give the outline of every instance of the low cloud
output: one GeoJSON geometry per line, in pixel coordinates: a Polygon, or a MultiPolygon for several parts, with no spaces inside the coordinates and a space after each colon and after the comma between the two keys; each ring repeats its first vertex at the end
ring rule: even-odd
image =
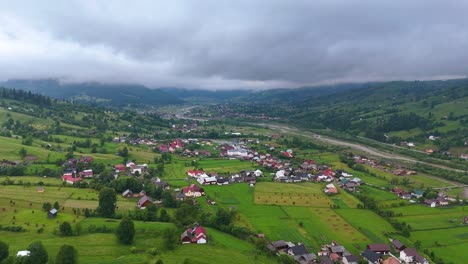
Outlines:
{"type": "Polygon", "coordinates": [[[203,1],[139,1],[130,5],[127,1],[46,1],[18,1],[0,4],[0,79],[27,78],[57,78],[70,82],[90,81],[139,83],[152,87],[181,87],[214,89],[292,87],[329,83],[346,82],[451,78],[466,76],[468,67],[468,21],[466,17],[468,5],[467,1],[336,1],[284,1],[280,0],[238,1],[203,1]]]}

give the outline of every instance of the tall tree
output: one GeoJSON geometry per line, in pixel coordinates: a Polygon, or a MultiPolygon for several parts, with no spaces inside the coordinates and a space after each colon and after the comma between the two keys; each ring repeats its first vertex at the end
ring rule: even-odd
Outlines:
{"type": "Polygon", "coordinates": [[[26,263],[31,264],[46,264],[48,261],[48,253],[45,249],[41,242],[34,242],[29,245],[27,249],[30,253],[29,257],[27,257],[27,259],[26,263]]]}
{"type": "Polygon", "coordinates": [[[78,261],[78,256],[77,251],[74,247],[70,245],[65,244],[63,245],[62,245],[57,255],[55,260],[55,264],[76,264],[78,261]]]}
{"type": "Polygon", "coordinates": [[[133,242],[135,234],[135,229],[133,221],[128,217],[124,217],[121,221],[116,231],[116,235],[119,241],[124,244],[130,244],[133,242]]]}
{"type": "Polygon", "coordinates": [[[117,198],[116,197],[116,193],[113,189],[106,187],[105,187],[100,191],[99,196],[99,205],[97,209],[98,213],[102,216],[106,217],[110,217],[114,215],[117,198]]]}
{"type": "Polygon", "coordinates": [[[65,221],[59,226],[59,231],[62,236],[71,236],[72,234],[72,228],[69,222],[65,221]]]}
{"type": "Polygon", "coordinates": [[[9,246],[5,243],[1,241],[0,242],[0,263],[5,259],[8,257],[9,253],[9,246]]]}

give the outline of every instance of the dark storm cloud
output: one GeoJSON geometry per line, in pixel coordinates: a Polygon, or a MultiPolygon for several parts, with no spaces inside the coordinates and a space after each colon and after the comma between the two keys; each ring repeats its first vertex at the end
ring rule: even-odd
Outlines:
{"type": "Polygon", "coordinates": [[[111,1],[19,1],[0,5],[0,79],[58,77],[71,81],[136,82],[152,86],[173,86],[215,88],[252,88],[287,87],[338,82],[407,79],[427,79],[466,76],[468,67],[468,18],[468,3],[464,1],[332,1],[274,1],[219,1],[212,1],[111,1]]]}

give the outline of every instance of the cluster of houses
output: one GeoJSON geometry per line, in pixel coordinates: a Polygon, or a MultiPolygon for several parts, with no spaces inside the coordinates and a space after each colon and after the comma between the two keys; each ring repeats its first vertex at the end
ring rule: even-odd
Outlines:
{"type": "Polygon", "coordinates": [[[221,176],[214,172],[206,173],[202,170],[189,170],[187,173],[188,176],[196,179],[196,181],[202,185],[227,185],[231,183],[237,183],[244,182],[252,184],[256,182],[257,177],[262,177],[263,175],[262,171],[258,170],[252,171],[242,171],[238,173],[234,174],[229,177],[221,176]]]}
{"type": "Polygon", "coordinates": [[[304,244],[300,243],[296,244],[282,240],[267,243],[267,249],[279,255],[286,254],[293,257],[296,262],[300,264],[310,264],[314,263],[327,264],[335,264],[339,263],[344,264],[358,264],[364,262],[371,264],[398,264],[402,263],[409,264],[428,264],[430,263],[414,249],[408,248],[399,241],[397,240],[392,240],[393,251],[400,255],[397,257],[391,253],[391,247],[387,244],[369,244],[363,252],[359,255],[354,255],[348,251],[345,247],[334,241],[332,243],[321,246],[317,254],[312,253],[304,244]]]}
{"type": "Polygon", "coordinates": [[[184,231],[180,236],[180,240],[182,244],[196,243],[197,244],[206,244],[207,242],[207,234],[206,229],[201,226],[197,224],[195,224],[193,228],[189,228],[184,231]]]}
{"type": "Polygon", "coordinates": [[[417,264],[429,264],[429,262],[414,249],[408,248],[402,243],[398,240],[394,239],[392,242],[393,251],[400,255],[397,259],[391,252],[391,247],[387,244],[374,244],[368,245],[365,251],[361,254],[363,258],[367,260],[369,264],[377,264],[386,263],[390,264],[394,263],[417,264]]]}
{"type": "Polygon", "coordinates": [[[66,161],[63,165],[65,168],[62,176],[62,180],[67,183],[72,184],[76,182],[80,181],[86,178],[91,178],[95,175],[94,174],[92,169],[83,169],[80,171],[78,171],[78,165],[79,163],[83,164],[85,168],[92,162],[93,162],[93,157],[87,156],[83,156],[78,159],[74,158],[71,158],[66,161]]]}
{"type": "Polygon", "coordinates": [[[114,165],[113,170],[114,168],[114,177],[116,178],[121,174],[130,173],[128,174],[133,175],[137,174],[141,175],[148,171],[148,165],[146,164],[135,164],[133,161],[129,161],[125,164],[118,164],[114,165]]]}
{"type": "MultiPolygon", "coordinates": [[[[402,199],[409,200],[415,198],[413,199],[418,199],[424,196],[424,191],[422,190],[418,190],[416,189],[410,192],[406,191],[402,188],[398,187],[392,188],[392,192],[402,199]]],[[[433,207],[448,206],[449,204],[448,196],[441,194],[436,198],[432,199],[423,199],[422,204],[427,206],[429,207],[433,207]]]]}
{"type": "Polygon", "coordinates": [[[274,180],[280,182],[290,183],[305,182],[309,181],[314,182],[324,182],[328,183],[323,191],[328,194],[334,194],[338,193],[338,189],[335,185],[336,182],[340,188],[351,192],[355,192],[358,186],[362,185],[362,181],[358,178],[342,170],[338,170],[334,171],[330,168],[326,166],[317,166],[313,161],[309,160],[305,160],[299,168],[293,169],[290,168],[279,170],[275,173],[274,180]],[[307,172],[313,170],[318,172],[311,174],[307,172]]]}
{"type": "Polygon", "coordinates": [[[286,254],[293,257],[297,263],[306,264],[312,263],[316,263],[317,257],[314,253],[310,252],[303,243],[299,243],[295,244],[296,243],[289,242],[282,240],[271,242],[267,244],[267,248],[272,252],[276,253],[278,255],[286,254]]]}

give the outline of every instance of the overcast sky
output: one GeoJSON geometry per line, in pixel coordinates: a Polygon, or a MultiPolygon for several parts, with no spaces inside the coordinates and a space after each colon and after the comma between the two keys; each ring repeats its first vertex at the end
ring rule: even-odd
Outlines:
{"type": "Polygon", "coordinates": [[[216,89],[290,87],[328,83],[388,80],[439,79],[463,77],[468,74],[468,1],[393,0],[387,1],[286,0],[206,1],[201,0],[179,1],[172,0],[162,1],[84,1],[26,1],[0,1],[0,79],[27,78],[59,78],[66,81],[130,82],[143,84],[152,87],[179,87],[216,89]]]}

